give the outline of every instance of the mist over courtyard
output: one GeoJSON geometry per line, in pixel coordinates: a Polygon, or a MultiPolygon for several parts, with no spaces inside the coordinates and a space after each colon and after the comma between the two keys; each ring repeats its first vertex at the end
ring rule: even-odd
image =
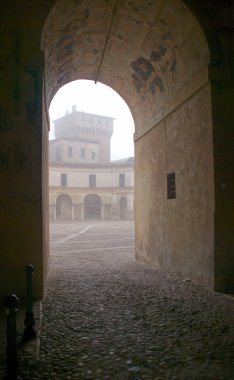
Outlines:
{"type": "Polygon", "coordinates": [[[135,244],[134,240],[135,236],[134,225],[134,221],[93,221],[89,220],[90,221],[51,223],[50,226],[50,254],[53,255],[68,255],[67,256],[75,254],[78,260],[86,259],[84,258],[88,256],[90,261],[93,261],[89,258],[98,256],[107,258],[110,255],[118,261],[120,255],[123,255],[131,260],[134,260],[134,250],[135,244]]]}

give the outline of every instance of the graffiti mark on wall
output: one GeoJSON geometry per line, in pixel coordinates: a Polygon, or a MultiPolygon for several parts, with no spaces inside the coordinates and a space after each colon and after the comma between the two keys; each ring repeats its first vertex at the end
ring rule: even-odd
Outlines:
{"type": "Polygon", "coordinates": [[[84,9],[83,11],[79,12],[77,19],[78,20],[76,20],[79,27],[79,28],[84,26],[86,23],[86,22],[92,13],[90,9],[88,8],[84,9]]]}
{"type": "Polygon", "coordinates": [[[65,58],[73,53],[75,35],[70,34],[72,35],[65,35],[60,38],[57,42],[55,46],[56,56],[57,61],[58,61],[65,58]]]}
{"type": "Polygon", "coordinates": [[[156,76],[151,84],[150,83],[149,89],[152,95],[154,95],[156,92],[158,88],[161,91],[159,92],[164,92],[165,90],[163,83],[160,77],[158,76],[156,76]]]}
{"type": "MultiPolygon", "coordinates": [[[[161,91],[159,92],[164,92],[165,90],[162,80],[158,74],[155,77],[155,71],[154,67],[150,61],[143,57],[139,57],[137,60],[132,62],[131,65],[134,71],[134,74],[132,74],[133,83],[138,93],[139,93],[142,88],[146,83],[147,85],[148,83],[151,94],[155,94],[157,90],[157,89],[161,91]],[[152,74],[154,74],[154,78],[152,82],[151,81],[152,74]]],[[[161,50],[158,52],[153,52],[150,54],[155,53],[155,54],[153,54],[154,59],[160,59],[160,53],[162,57],[165,53],[164,49],[161,46],[161,50]]]]}
{"type": "Polygon", "coordinates": [[[178,48],[171,30],[171,27],[166,20],[163,18],[159,20],[157,31],[156,29],[151,36],[150,33],[146,42],[146,46],[152,46],[152,50],[149,50],[147,55],[139,57],[130,63],[130,67],[134,70],[131,76],[134,87],[143,100],[144,96],[149,92],[153,95],[157,93],[164,93],[167,87],[175,83],[182,69],[180,63],[181,62],[180,57],[177,52],[178,48]]]}
{"type": "Polygon", "coordinates": [[[144,81],[148,80],[154,69],[153,66],[150,61],[143,57],[140,57],[136,60],[138,61],[133,61],[131,64],[131,66],[137,75],[138,74],[144,81]]]}
{"type": "Polygon", "coordinates": [[[140,79],[136,74],[132,74],[132,76],[133,82],[136,88],[137,92],[139,92],[143,85],[140,79]]]}
{"type": "Polygon", "coordinates": [[[141,93],[142,100],[143,98],[143,92],[146,93],[148,89],[152,95],[156,94],[158,91],[161,93],[165,92],[164,75],[167,75],[170,80],[175,80],[175,73],[178,72],[178,66],[176,54],[176,50],[174,46],[168,47],[170,45],[160,44],[156,50],[151,51],[149,59],[141,56],[136,60],[131,63],[131,67],[135,72],[131,75],[134,86],[136,89],[137,93],[141,93]]]}
{"type": "Polygon", "coordinates": [[[150,59],[154,62],[159,62],[163,56],[164,56],[167,51],[167,48],[164,46],[160,45],[159,48],[160,49],[156,51],[152,51],[151,54],[150,59]]]}
{"type": "Polygon", "coordinates": [[[175,72],[177,67],[177,62],[175,57],[170,68],[170,72],[175,72]]]}

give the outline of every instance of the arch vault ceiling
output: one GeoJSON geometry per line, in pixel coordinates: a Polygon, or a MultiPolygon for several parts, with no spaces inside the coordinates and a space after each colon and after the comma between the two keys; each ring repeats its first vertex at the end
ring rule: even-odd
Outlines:
{"type": "Polygon", "coordinates": [[[204,72],[209,62],[208,48],[202,31],[198,23],[186,6],[179,0],[106,0],[101,1],[91,0],[58,0],[47,18],[42,35],[42,48],[45,54],[45,70],[47,101],[48,105],[59,88],[68,82],[79,79],[87,79],[101,82],[113,88],[125,99],[134,117],[137,131],[137,125],[141,124],[141,134],[147,128],[154,125],[174,108],[177,102],[183,101],[183,96],[187,96],[188,89],[193,86],[192,79],[196,77],[196,83],[204,81],[204,72]]]}

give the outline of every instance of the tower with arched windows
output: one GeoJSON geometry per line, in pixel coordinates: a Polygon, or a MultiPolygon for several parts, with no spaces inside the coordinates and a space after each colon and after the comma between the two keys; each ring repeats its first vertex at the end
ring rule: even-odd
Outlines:
{"type": "Polygon", "coordinates": [[[113,133],[113,124],[114,118],[77,111],[74,105],[70,113],[67,111],[65,115],[54,121],[55,131],[55,139],[50,142],[50,161],[74,163],[106,163],[110,162],[110,140],[113,133]]]}

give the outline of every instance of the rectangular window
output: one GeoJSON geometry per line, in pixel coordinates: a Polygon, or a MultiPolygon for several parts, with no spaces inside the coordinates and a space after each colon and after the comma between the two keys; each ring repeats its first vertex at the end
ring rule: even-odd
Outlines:
{"type": "Polygon", "coordinates": [[[176,197],[176,182],[175,173],[171,173],[167,175],[167,198],[170,199],[175,199],[176,197]]]}
{"type": "Polygon", "coordinates": [[[73,151],[71,146],[69,146],[68,149],[68,157],[72,157],[73,155],[73,151]]]}
{"type": "Polygon", "coordinates": [[[96,175],[91,174],[90,176],[89,174],[89,187],[96,187],[96,175]]]}
{"type": "Polygon", "coordinates": [[[61,173],[61,186],[67,186],[67,174],[65,173],[61,173]]]}
{"type": "Polygon", "coordinates": [[[81,158],[84,159],[85,157],[85,149],[83,148],[81,148],[81,158]]]}
{"type": "Polygon", "coordinates": [[[95,152],[92,152],[92,159],[95,160],[95,152]]]}
{"type": "Polygon", "coordinates": [[[119,187],[125,187],[125,174],[119,174],[119,187]]]}

